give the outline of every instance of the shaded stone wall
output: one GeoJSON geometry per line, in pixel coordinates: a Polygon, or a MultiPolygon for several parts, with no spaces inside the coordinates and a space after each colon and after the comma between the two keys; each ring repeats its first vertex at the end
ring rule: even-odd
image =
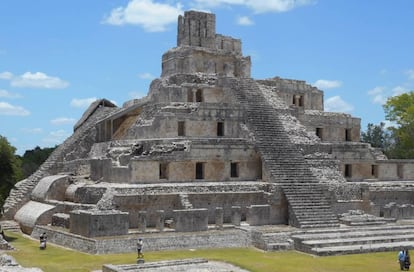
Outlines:
{"type": "Polygon", "coordinates": [[[118,209],[129,213],[128,217],[129,223],[130,228],[138,228],[138,213],[141,211],[147,211],[147,226],[155,226],[157,218],[158,218],[157,213],[158,210],[164,210],[164,217],[168,219],[173,217],[173,210],[179,209],[183,208],[180,201],[178,194],[167,194],[145,195],[126,195],[116,194],[113,198],[112,202],[114,206],[118,209]]]}
{"type": "Polygon", "coordinates": [[[223,218],[225,223],[231,223],[232,206],[239,206],[241,209],[241,216],[242,220],[246,220],[247,207],[251,205],[268,204],[264,197],[263,192],[236,192],[230,193],[226,193],[212,193],[192,194],[188,194],[188,198],[192,205],[196,208],[204,208],[208,209],[209,221],[210,224],[214,224],[216,208],[218,207],[223,208],[223,218]]]}

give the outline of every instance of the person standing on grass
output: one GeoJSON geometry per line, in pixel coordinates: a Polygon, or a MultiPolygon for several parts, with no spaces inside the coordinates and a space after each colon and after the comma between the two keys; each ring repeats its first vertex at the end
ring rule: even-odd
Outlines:
{"type": "Polygon", "coordinates": [[[405,252],[406,251],[402,250],[398,253],[398,259],[400,266],[400,270],[404,270],[405,262],[405,252]]]}
{"type": "Polygon", "coordinates": [[[137,248],[138,258],[142,258],[145,256],[142,253],[143,244],[143,240],[140,238],[139,237],[137,244],[137,248]]]}
{"type": "Polygon", "coordinates": [[[411,264],[409,252],[408,250],[405,250],[404,254],[405,258],[404,263],[404,268],[407,270],[409,270],[411,264]]]}

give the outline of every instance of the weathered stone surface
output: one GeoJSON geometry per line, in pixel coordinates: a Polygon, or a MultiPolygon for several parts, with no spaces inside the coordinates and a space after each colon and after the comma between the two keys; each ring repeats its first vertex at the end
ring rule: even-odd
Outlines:
{"type": "Polygon", "coordinates": [[[206,231],[208,228],[208,209],[190,209],[188,210],[173,210],[174,222],[175,231],[182,232],[206,231]]]}
{"type": "MultiPolygon", "coordinates": [[[[339,227],[338,215],[357,208],[372,215],[405,219],[414,218],[412,203],[414,192],[414,160],[388,160],[380,151],[360,142],[361,120],[349,114],[324,112],[324,92],[301,80],[274,78],[259,80],[250,78],[251,58],[243,55],[241,40],[216,33],[215,14],[193,11],[188,11],[178,19],[177,46],[163,53],[161,77],[153,80],[146,97],[129,101],[119,108],[106,99],[97,100],[87,110],[75,126],[73,135],[57,148],[43,165],[30,177],[17,183],[4,204],[4,218],[16,218],[25,232],[30,232],[38,223],[69,227],[74,234],[57,233],[54,242],[64,237],[63,244],[89,252],[111,252],[111,247],[126,246],[119,240],[89,240],[84,237],[102,237],[127,234],[129,228],[139,228],[142,234],[158,232],[161,238],[152,240],[155,249],[205,246],[205,242],[191,235],[189,242],[174,240],[174,247],[162,236],[170,232],[193,232],[200,236],[210,228],[225,233],[228,222],[237,227],[271,224],[289,225],[301,228],[339,227]],[[172,223],[173,228],[164,229],[164,222],[172,223]]],[[[266,250],[287,249],[293,245],[283,234],[258,232],[253,233],[254,243],[241,241],[242,244],[252,244],[266,250]]],[[[202,236],[217,242],[216,246],[226,246],[226,238],[202,236]]]]}
{"type": "Polygon", "coordinates": [[[33,190],[32,195],[32,199],[38,201],[44,201],[50,199],[60,200],[64,200],[65,196],[65,192],[69,184],[69,177],[66,175],[57,175],[51,176],[46,177],[39,181],[39,182],[33,190]]]}
{"type": "Polygon", "coordinates": [[[70,213],[70,232],[72,233],[81,235],[87,237],[96,237],[107,236],[124,235],[128,233],[128,213],[112,210],[75,210],[70,213]]]}
{"type": "Polygon", "coordinates": [[[33,201],[29,201],[16,213],[15,218],[16,221],[19,222],[20,226],[25,233],[31,233],[32,230],[37,224],[44,225],[51,223],[51,218],[54,213],[56,213],[56,206],[33,201]]]}
{"type": "Polygon", "coordinates": [[[264,225],[269,224],[270,205],[250,205],[252,206],[248,207],[248,211],[246,220],[249,224],[253,226],[264,225]]]}

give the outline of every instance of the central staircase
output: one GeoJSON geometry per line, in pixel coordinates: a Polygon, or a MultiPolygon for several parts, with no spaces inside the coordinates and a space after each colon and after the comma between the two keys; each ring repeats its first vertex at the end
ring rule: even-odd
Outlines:
{"type": "Polygon", "coordinates": [[[278,109],[273,107],[268,102],[255,82],[251,79],[241,79],[237,82],[234,82],[234,94],[237,99],[245,109],[247,114],[247,124],[249,128],[254,134],[256,138],[256,145],[264,163],[270,174],[273,182],[280,184],[287,199],[289,206],[289,225],[301,228],[310,228],[335,227],[339,226],[339,222],[336,216],[332,211],[322,186],[310,170],[301,152],[295,144],[291,142],[283,126],[282,122],[279,118],[279,113],[286,113],[287,109],[278,109]]]}

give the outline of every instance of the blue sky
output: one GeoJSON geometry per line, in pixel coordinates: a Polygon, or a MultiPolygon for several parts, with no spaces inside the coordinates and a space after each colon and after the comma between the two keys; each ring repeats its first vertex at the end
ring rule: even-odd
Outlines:
{"type": "Polygon", "coordinates": [[[230,0],[106,0],[37,1],[25,0],[1,0],[0,5],[0,135],[5,136],[20,154],[37,146],[48,147],[58,144],[71,135],[74,125],[91,102],[98,98],[106,98],[121,106],[126,101],[146,95],[150,81],[161,74],[161,54],[176,45],[176,28],[177,16],[190,9],[215,12],[217,33],[242,39],[244,55],[252,56],[252,77],[259,79],[277,76],[287,78],[303,80],[325,91],[325,110],[346,112],[362,119],[362,128],[366,129],[367,123],[378,123],[384,120],[383,103],[391,96],[414,90],[414,32],[413,27],[414,1],[410,0],[230,0]]]}

